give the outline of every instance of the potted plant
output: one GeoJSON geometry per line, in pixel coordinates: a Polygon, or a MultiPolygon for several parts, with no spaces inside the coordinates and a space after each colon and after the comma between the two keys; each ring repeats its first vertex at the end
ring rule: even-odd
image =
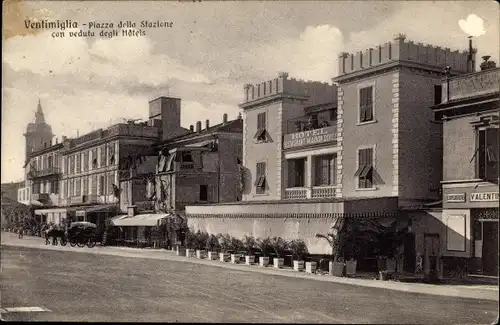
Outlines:
{"type": "Polygon", "coordinates": [[[288,244],[288,248],[292,251],[293,255],[293,267],[294,271],[300,271],[304,270],[304,260],[306,256],[308,253],[307,245],[306,244],[303,240],[296,239],[291,241],[288,244]]]}
{"type": "Polygon", "coordinates": [[[221,252],[219,253],[220,261],[223,262],[228,262],[230,259],[230,255],[228,252],[231,248],[231,237],[227,234],[223,235],[219,235],[219,244],[221,248],[221,252]]]}
{"type": "Polygon", "coordinates": [[[241,255],[240,252],[244,249],[244,245],[242,241],[239,239],[235,237],[232,237],[231,240],[231,247],[233,251],[233,252],[231,255],[231,263],[236,264],[240,262],[241,255]]]}
{"type": "Polygon", "coordinates": [[[263,255],[259,257],[259,265],[262,267],[266,267],[269,263],[269,258],[267,255],[268,250],[271,248],[271,241],[269,237],[262,239],[258,239],[256,242],[256,246],[261,250],[262,254],[263,255]]]}
{"type": "Polygon", "coordinates": [[[194,231],[188,230],[190,231],[186,232],[185,241],[186,245],[185,254],[186,257],[193,257],[194,255],[194,247],[196,246],[197,242],[197,233],[194,232],[194,231]]]}
{"type": "Polygon", "coordinates": [[[345,262],[346,266],[346,276],[353,277],[356,275],[357,261],[353,258],[352,258],[345,262]]]}
{"type": "Polygon", "coordinates": [[[253,254],[253,249],[254,249],[256,245],[256,241],[254,237],[252,236],[245,235],[243,242],[244,247],[247,252],[245,256],[245,264],[247,265],[251,265],[255,263],[255,257],[253,254]]]}
{"type": "Polygon", "coordinates": [[[284,264],[284,258],[282,257],[287,244],[281,237],[273,237],[271,240],[271,246],[276,256],[273,260],[273,266],[276,268],[282,268],[284,264]]]}
{"type": "Polygon", "coordinates": [[[220,246],[218,241],[218,237],[212,234],[211,234],[208,238],[206,242],[206,246],[205,248],[208,253],[208,258],[209,260],[213,260],[217,259],[217,250],[220,249],[220,246]]]}
{"type": "Polygon", "coordinates": [[[330,245],[332,254],[331,255],[332,259],[329,263],[329,274],[334,276],[338,276],[340,277],[344,275],[344,262],[339,260],[340,258],[340,252],[342,245],[342,235],[340,230],[342,226],[338,227],[334,227],[331,232],[326,235],[320,234],[316,234],[316,238],[322,238],[328,241],[329,245],[330,245]]]}
{"type": "Polygon", "coordinates": [[[198,259],[202,259],[206,257],[206,250],[205,250],[207,242],[209,238],[209,237],[208,233],[199,231],[197,232],[196,249],[196,256],[198,259]]]}

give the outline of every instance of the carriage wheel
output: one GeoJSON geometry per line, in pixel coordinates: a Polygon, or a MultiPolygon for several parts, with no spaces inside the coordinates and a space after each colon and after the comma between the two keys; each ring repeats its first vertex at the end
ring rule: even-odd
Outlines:
{"type": "Polygon", "coordinates": [[[77,245],[77,241],[75,240],[70,240],[70,243],[71,247],[75,247],[77,245]]]}
{"type": "Polygon", "coordinates": [[[81,247],[79,248],[85,247],[86,243],[86,241],[82,240],[81,240],[77,242],[78,247],[81,247]]]}
{"type": "Polygon", "coordinates": [[[67,244],[67,240],[63,239],[61,239],[60,242],[61,246],[66,246],[67,244]]]}
{"type": "Polygon", "coordinates": [[[95,247],[96,243],[97,242],[93,239],[89,239],[87,243],[87,245],[90,249],[91,248],[95,247]]]}

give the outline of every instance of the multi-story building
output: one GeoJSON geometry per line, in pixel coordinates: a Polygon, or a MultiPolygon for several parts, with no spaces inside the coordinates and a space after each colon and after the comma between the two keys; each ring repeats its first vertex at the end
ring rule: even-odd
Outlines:
{"type": "Polygon", "coordinates": [[[444,79],[442,86],[443,91],[442,102],[433,107],[437,120],[443,122],[443,135],[442,226],[438,234],[442,239],[441,247],[445,271],[461,269],[475,275],[498,276],[498,268],[499,170],[499,91],[500,69],[495,67],[495,62],[488,61],[489,57],[482,57],[486,60],[481,65],[482,71],[444,79]]]}
{"type": "MultiPolygon", "coordinates": [[[[401,209],[439,200],[442,126],[433,122],[433,114],[429,109],[438,95],[445,66],[450,65],[455,75],[467,73],[470,53],[414,43],[405,39],[404,35],[399,35],[388,43],[353,54],[342,53],[339,58],[339,75],[333,79],[336,85],[297,81],[282,74],[276,79],[245,88],[244,103],[240,105],[244,116],[243,139],[243,164],[250,171],[245,179],[243,203],[222,204],[209,206],[187,206],[186,212],[193,227],[204,230],[211,229],[240,236],[250,233],[257,237],[280,236],[286,239],[303,238],[312,254],[327,254],[331,251],[328,243],[314,235],[328,232],[340,217],[360,224],[369,218],[380,228],[396,231],[408,226],[406,219],[396,222],[401,209]]],[[[407,258],[415,260],[415,248],[423,247],[423,236],[417,233],[412,255],[407,258]]]]}
{"type": "MultiPolygon", "coordinates": [[[[53,144],[52,140],[54,136],[50,125],[46,123],[45,118],[40,101],[39,101],[35,115],[35,122],[28,124],[25,136],[26,149],[25,154],[25,163],[24,167],[25,175],[24,186],[18,190],[18,201],[24,204],[32,206],[38,209],[42,209],[59,205],[59,184],[61,176],[60,163],[60,151],[63,145],[57,142],[53,144]]],[[[58,222],[58,220],[47,219],[47,215],[40,214],[35,209],[35,213],[40,221],[58,222]]]]}

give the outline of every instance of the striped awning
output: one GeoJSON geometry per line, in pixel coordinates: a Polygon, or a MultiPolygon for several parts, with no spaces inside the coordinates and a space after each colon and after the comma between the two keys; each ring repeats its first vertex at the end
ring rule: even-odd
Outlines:
{"type": "Polygon", "coordinates": [[[141,214],[130,217],[127,215],[123,215],[117,216],[111,219],[111,224],[115,226],[155,226],[159,225],[161,219],[169,217],[169,214],[141,214]]]}

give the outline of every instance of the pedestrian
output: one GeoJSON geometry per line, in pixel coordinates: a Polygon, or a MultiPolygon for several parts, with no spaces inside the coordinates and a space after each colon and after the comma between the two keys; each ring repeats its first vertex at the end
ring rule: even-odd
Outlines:
{"type": "Polygon", "coordinates": [[[22,226],[20,227],[19,228],[18,236],[20,240],[21,239],[23,238],[24,228],[22,226]]]}

